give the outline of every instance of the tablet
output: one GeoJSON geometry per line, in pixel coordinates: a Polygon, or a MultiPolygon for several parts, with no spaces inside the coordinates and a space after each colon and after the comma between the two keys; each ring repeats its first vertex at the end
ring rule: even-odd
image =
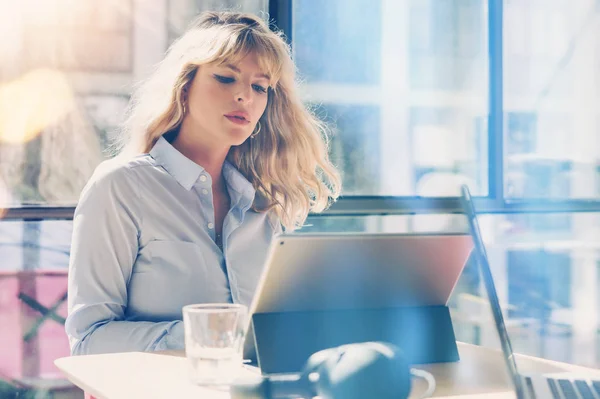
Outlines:
{"type": "MultiPolygon", "coordinates": [[[[474,245],[469,234],[422,234],[319,233],[281,235],[273,241],[250,309],[250,314],[287,312],[387,308],[410,306],[446,305],[474,245]]],[[[244,352],[249,356],[254,346],[254,339],[250,328],[244,352]]]]}

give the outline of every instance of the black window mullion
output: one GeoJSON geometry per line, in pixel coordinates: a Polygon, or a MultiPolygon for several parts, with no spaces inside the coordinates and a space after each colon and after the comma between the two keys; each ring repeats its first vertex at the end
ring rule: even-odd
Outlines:
{"type": "Polygon", "coordinates": [[[288,44],[292,45],[292,23],[293,19],[292,10],[292,0],[270,0],[268,8],[269,12],[269,21],[272,30],[278,29],[284,33],[288,44]]]}
{"type": "Polygon", "coordinates": [[[489,98],[488,153],[489,168],[488,183],[488,197],[498,206],[504,205],[504,167],[503,140],[504,136],[503,83],[503,0],[488,0],[488,40],[489,62],[489,98]]]}
{"type": "MultiPolygon", "coordinates": [[[[343,197],[322,214],[315,214],[311,216],[357,216],[380,215],[406,215],[427,213],[432,214],[463,213],[459,197],[433,197],[429,198],[417,197],[356,197],[343,197]]],[[[600,200],[555,200],[537,199],[533,201],[529,200],[515,200],[499,204],[493,199],[485,197],[477,197],[474,202],[479,213],[491,214],[496,213],[560,213],[587,212],[600,212],[600,200]]],[[[72,220],[75,208],[71,206],[29,206],[4,209],[4,214],[0,220],[22,220],[29,221],[52,220],[72,220]]]]}
{"type": "Polygon", "coordinates": [[[74,206],[27,206],[23,207],[14,207],[2,210],[0,207],[0,220],[21,220],[30,221],[53,220],[72,220],[75,208],[74,206]]]}
{"type": "MultiPolygon", "coordinates": [[[[378,197],[356,196],[342,198],[335,203],[325,212],[316,216],[342,216],[391,215],[430,214],[463,213],[460,199],[456,197],[378,197]]],[[[494,199],[486,197],[476,197],[475,205],[478,212],[487,214],[500,213],[561,213],[584,212],[600,212],[600,200],[575,199],[571,200],[554,200],[542,199],[513,201],[500,203],[494,199]]]]}

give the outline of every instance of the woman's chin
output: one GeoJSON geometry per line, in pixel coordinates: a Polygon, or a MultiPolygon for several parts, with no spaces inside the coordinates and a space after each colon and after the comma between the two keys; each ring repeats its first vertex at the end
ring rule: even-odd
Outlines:
{"type": "Polygon", "coordinates": [[[251,135],[246,132],[230,132],[229,139],[230,142],[232,146],[238,146],[242,144],[247,140],[248,140],[250,136],[251,135]]]}

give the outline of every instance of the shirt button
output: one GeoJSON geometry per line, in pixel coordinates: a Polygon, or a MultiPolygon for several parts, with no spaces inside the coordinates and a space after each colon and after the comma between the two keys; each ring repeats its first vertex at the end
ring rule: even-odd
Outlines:
{"type": "Polygon", "coordinates": [[[205,182],[207,180],[207,176],[205,175],[201,175],[200,177],[200,181],[205,182]]]}
{"type": "Polygon", "coordinates": [[[206,189],[202,189],[201,191],[203,195],[207,195],[208,194],[208,190],[206,189]]]}
{"type": "Polygon", "coordinates": [[[209,229],[213,229],[214,228],[214,224],[212,223],[208,223],[208,227],[209,229]]]}

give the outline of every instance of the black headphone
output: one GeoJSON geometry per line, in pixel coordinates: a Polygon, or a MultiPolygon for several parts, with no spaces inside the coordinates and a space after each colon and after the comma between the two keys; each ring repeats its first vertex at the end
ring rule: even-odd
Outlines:
{"type": "Polygon", "coordinates": [[[408,397],[411,387],[410,366],[403,356],[400,349],[388,343],[376,342],[367,342],[363,343],[351,344],[316,352],[308,359],[302,372],[298,375],[272,376],[257,376],[256,378],[239,380],[232,385],[230,391],[231,399],[252,399],[307,398],[318,396],[322,399],[362,399],[366,398],[381,399],[404,399],[408,397]]]}

